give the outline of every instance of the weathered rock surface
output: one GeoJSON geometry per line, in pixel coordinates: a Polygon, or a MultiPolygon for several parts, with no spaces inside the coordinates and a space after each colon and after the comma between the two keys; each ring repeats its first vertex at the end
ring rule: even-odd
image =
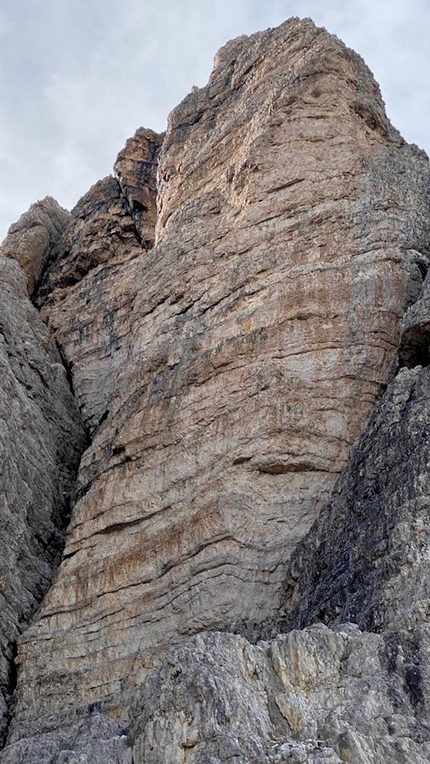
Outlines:
{"type": "MultiPolygon", "coordinates": [[[[132,712],[131,740],[134,764],[223,764],[228,762],[270,764],[286,761],[314,764],[388,764],[424,764],[430,757],[430,732],[428,712],[408,680],[408,651],[382,635],[364,634],[353,624],[342,625],[335,631],[321,625],[279,636],[273,642],[252,646],[239,636],[219,634],[198,636],[188,641],[166,657],[160,669],[150,675],[137,695],[132,712]]],[[[428,659],[430,630],[428,626],[421,631],[420,656],[425,666],[428,659]]],[[[424,691],[430,690],[427,677],[424,691]]]]}
{"type": "Polygon", "coordinates": [[[108,177],[96,184],[73,210],[71,222],[65,233],[60,257],[46,275],[39,293],[39,303],[42,307],[42,316],[53,330],[72,381],[74,391],[83,419],[91,436],[95,432],[102,417],[106,418],[118,371],[128,358],[125,340],[131,328],[132,302],[138,285],[135,259],[142,256],[142,249],[130,207],[116,179],[108,177]]]}
{"type": "Polygon", "coordinates": [[[294,553],[288,578],[286,608],[291,611],[287,624],[297,627],[319,619],[329,623],[349,619],[365,630],[380,630],[390,628],[407,630],[430,619],[430,471],[430,367],[409,369],[402,369],[377,406],[368,428],[337,485],[333,497],[306,538],[294,553]]]}
{"type": "MultiPolygon", "coordinates": [[[[53,570],[61,556],[66,525],[69,518],[79,459],[85,444],[85,437],[78,410],[69,388],[65,370],[48,331],[28,298],[25,273],[11,257],[11,234],[7,242],[7,258],[0,247],[0,274],[2,296],[0,302],[0,614],[0,745],[6,728],[7,702],[15,681],[13,661],[17,638],[30,619],[51,581],[53,570]]],[[[19,260],[28,242],[28,236],[24,226],[24,247],[14,233],[19,260]]]]}
{"type": "Polygon", "coordinates": [[[143,256],[142,249],[150,248],[154,238],[156,210],[156,173],[158,153],[161,137],[149,130],[139,130],[119,156],[115,166],[120,181],[110,176],[94,185],[73,210],[70,224],[64,233],[58,258],[46,274],[38,294],[38,303],[42,309],[42,316],[54,331],[72,379],[74,390],[85,424],[92,435],[102,417],[106,418],[118,370],[127,360],[127,350],[125,339],[131,328],[133,301],[137,290],[142,288],[136,260],[143,256]]]}
{"type": "Polygon", "coordinates": [[[63,232],[69,221],[70,214],[64,209],[51,197],[46,198],[32,205],[28,211],[24,213],[16,223],[11,226],[1,248],[2,257],[10,257],[18,262],[26,274],[29,294],[32,296],[40,280],[49,259],[54,258],[63,232]]]}
{"type": "Polygon", "coordinates": [[[427,276],[429,261],[428,257],[423,258],[419,253],[412,253],[411,266],[415,272],[415,279],[410,282],[415,285],[410,298],[410,302],[401,322],[401,338],[399,352],[399,360],[401,365],[410,368],[420,365],[427,367],[430,362],[429,346],[430,342],[430,280],[427,276]],[[420,289],[420,283],[424,277],[424,282],[420,289]]]}
{"type": "Polygon", "coordinates": [[[128,140],[125,147],[119,154],[114,166],[114,172],[120,184],[122,192],[128,202],[141,244],[147,249],[151,248],[154,243],[157,212],[156,206],[157,186],[157,178],[156,169],[159,152],[163,136],[143,128],[139,128],[133,137],[128,140]]]}
{"type": "Polygon", "coordinates": [[[376,83],[360,58],[310,21],[291,20],[280,28],[229,43],[218,55],[208,87],[189,95],[171,115],[159,162],[158,216],[153,249],[136,210],[154,221],[156,138],[136,136],[121,155],[115,168],[119,180],[105,179],[79,203],[63,241],[68,241],[41,288],[42,314],[53,329],[72,378],[77,401],[94,439],[83,457],[79,477],[80,499],[74,509],[63,562],[34,624],[21,640],[13,740],[45,710],[47,714],[98,701],[113,714],[126,715],[132,693],[171,644],[189,634],[248,618],[261,622],[275,614],[280,604],[288,557],[325,502],[378,397],[395,371],[400,319],[421,288],[420,263],[428,257],[430,172],[426,155],[403,141],[387,120],[376,83]],[[139,177],[141,156],[146,170],[139,177]]]}
{"type": "Polygon", "coordinates": [[[132,764],[132,750],[122,727],[105,715],[94,711],[82,717],[72,715],[57,717],[54,721],[47,719],[40,725],[37,736],[24,737],[17,743],[6,747],[0,755],[1,764],[52,764],[132,764]]]}
{"type": "Polygon", "coordinates": [[[332,630],[321,624],[295,632],[253,646],[240,636],[215,633],[192,637],[167,655],[159,669],[150,674],[136,693],[130,712],[131,727],[127,738],[119,725],[94,710],[85,718],[70,716],[40,723],[37,735],[22,738],[6,748],[0,756],[1,764],[78,764],[132,764],[225,764],[232,761],[242,764],[279,764],[285,761],[295,764],[426,764],[430,755],[430,735],[428,697],[430,675],[428,668],[417,687],[416,666],[428,667],[430,628],[422,625],[409,642],[394,634],[362,633],[355,624],[343,624],[332,630]]]}

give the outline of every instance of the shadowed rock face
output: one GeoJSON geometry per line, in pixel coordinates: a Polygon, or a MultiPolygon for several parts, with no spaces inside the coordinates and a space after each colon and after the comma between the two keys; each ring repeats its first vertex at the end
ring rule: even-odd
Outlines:
{"type": "Polygon", "coordinates": [[[7,258],[0,247],[1,298],[0,303],[0,630],[0,745],[6,728],[7,706],[15,680],[14,658],[17,638],[26,626],[50,584],[54,568],[59,562],[64,542],[65,528],[69,518],[79,459],[86,443],[78,410],[69,388],[65,370],[48,330],[29,300],[26,287],[26,274],[12,258],[14,252],[12,242],[16,243],[19,262],[28,242],[28,232],[24,231],[22,244],[15,226],[7,239],[7,258]]]}
{"type": "Polygon", "coordinates": [[[171,115],[159,159],[158,215],[154,247],[150,250],[151,236],[141,232],[155,217],[155,179],[158,145],[153,133],[139,132],[122,153],[116,167],[119,180],[103,180],[77,206],[64,240],[68,243],[49,272],[42,315],[56,333],[92,442],[82,461],[78,480],[80,499],[75,507],[62,566],[36,621],[20,643],[16,725],[39,714],[41,686],[45,712],[99,701],[119,715],[127,712],[129,696],[169,645],[188,634],[247,618],[262,622],[279,608],[288,557],[329,496],[337,476],[396,365],[399,322],[410,297],[415,273],[411,251],[425,255],[428,244],[429,164],[424,154],[406,144],[388,122],[376,83],[360,58],[311,22],[292,20],[279,28],[229,43],[219,54],[208,86],[188,96],[171,115]],[[135,220],[132,202],[140,186],[149,218],[135,220]],[[139,178],[139,152],[144,157],[145,173],[139,178]]]}
{"type": "Polygon", "coordinates": [[[159,135],[150,130],[139,128],[133,137],[128,140],[125,147],[119,154],[114,166],[114,172],[119,182],[122,191],[128,202],[140,242],[144,248],[149,249],[154,243],[157,212],[156,208],[157,178],[155,171],[163,135],[159,135]]]}
{"type": "Polygon", "coordinates": [[[137,291],[144,287],[139,269],[146,250],[153,245],[156,210],[156,171],[160,137],[148,130],[139,130],[119,156],[115,166],[120,181],[110,176],[96,183],[78,203],[72,213],[70,224],[64,232],[59,257],[46,273],[38,295],[38,303],[42,310],[42,316],[53,330],[72,379],[74,390],[85,424],[92,436],[101,420],[106,420],[117,373],[127,360],[127,347],[126,338],[132,328],[133,303],[137,291]],[[133,205],[138,196],[142,203],[137,211],[133,205]],[[140,185],[140,196],[135,189],[140,185]]]}
{"type": "MultiPolygon", "coordinates": [[[[38,730],[51,734],[39,714],[68,713],[91,704],[118,717],[126,717],[135,690],[172,645],[189,634],[247,619],[262,623],[274,616],[283,600],[288,559],[326,501],[354,443],[365,427],[375,402],[396,371],[401,318],[419,297],[429,254],[430,163],[424,154],[404,142],[387,120],[378,87],[360,57],[310,21],[291,20],[279,28],[231,42],[219,52],[208,86],[189,95],[171,114],[165,139],[140,129],[117,158],[116,177],[102,180],[78,203],[37,294],[43,317],[53,330],[92,442],[82,458],[78,479],[79,499],[74,509],[62,565],[34,623],[20,641],[20,672],[11,745],[1,760],[9,763],[29,754],[24,738],[38,730]]],[[[362,733],[377,741],[377,722],[368,734],[357,727],[352,706],[321,759],[317,746],[291,752],[295,701],[289,696],[277,709],[255,733],[261,761],[297,760],[333,764],[351,747],[350,762],[369,763],[358,757],[362,733]],[[273,750],[278,721],[287,741],[285,751],[273,750]]],[[[176,737],[175,708],[165,742],[159,742],[157,701],[153,696],[147,716],[133,727],[135,762],[225,762],[235,754],[229,742],[208,744],[185,759],[180,752],[195,746],[176,737]]],[[[421,753],[422,736],[408,728],[409,754],[421,753]]],[[[111,760],[129,762],[130,748],[120,743],[111,760]]],[[[239,638],[226,635],[222,644],[237,648],[239,638]]],[[[68,751],[53,739],[60,762],[68,751]]],[[[269,693],[284,693],[277,678],[269,693]]],[[[218,732],[209,718],[208,740],[218,732]]],[[[140,706],[133,705],[133,720],[140,718],[140,706]]]]}

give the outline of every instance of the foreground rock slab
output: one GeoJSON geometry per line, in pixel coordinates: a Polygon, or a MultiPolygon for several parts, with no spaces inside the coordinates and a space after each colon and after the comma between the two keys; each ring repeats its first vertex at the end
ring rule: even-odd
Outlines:
{"type": "Polygon", "coordinates": [[[83,717],[74,716],[62,717],[60,726],[58,717],[51,726],[48,719],[38,730],[38,734],[28,738],[24,737],[16,744],[9,746],[0,753],[0,762],[4,764],[132,764],[132,750],[122,727],[107,717],[97,711],[83,717]]]}
{"type": "MultiPolygon", "coordinates": [[[[430,755],[430,730],[427,711],[414,692],[408,674],[408,665],[411,655],[392,635],[363,633],[354,624],[341,624],[334,630],[320,624],[301,631],[296,631],[253,646],[240,636],[216,633],[199,635],[188,640],[167,655],[160,667],[137,690],[130,711],[131,726],[127,737],[119,725],[96,711],[83,718],[64,717],[59,728],[42,722],[38,732],[7,747],[0,756],[1,764],[113,764],[225,764],[233,761],[239,764],[375,764],[426,764],[430,755]]],[[[422,629],[419,655],[424,664],[428,657],[430,631],[422,629]]]]}
{"type": "MultiPolygon", "coordinates": [[[[399,662],[395,664],[391,639],[381,635],[361,633],[354,624],[342,624],[334,631],[321,625],[279,636],[271,643],[263,642],[255,647],[236,635],[216,634],[197,636],[168,655],[160,668],[148,678],[138,694],[133,708],[131,737],[134,764],[223,764],[229,762],[272,764],[285,761],[315,764],[388,764],[425,764],[430,754],[430,728],[425,718],[417,713],[416,698],[409,694],[399,662]]],[[[428,654],[430,632],[427,628],[423,641],[423,661],[428,654]]]]}

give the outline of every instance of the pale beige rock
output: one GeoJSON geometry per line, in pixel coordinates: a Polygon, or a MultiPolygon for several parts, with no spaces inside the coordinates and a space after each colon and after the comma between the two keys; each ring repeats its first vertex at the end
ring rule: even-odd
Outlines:
{"type": "MultiPolygon", "coordinates": [[[[120,244],[69,289],[58,283],[43,310],[70,365],[78,400],[94,438],[83,458],[79,478],[81,498],[74,510],[63,562],[36,621],[20,643],[20,673],[15,724],[39,714],[42,688],[44,710],[54,713],[64,707],[101,701],[113,714],[126,715],[129,696],[171,643],[190,633],[244,619],[263,620],[277,611],[287,558],[320,510],[397,361],[398,326],[410,291],[411,270],[406,250],[423,251],[428,240],[429,166],[426,156],[406,144],[386,119],[378,88],[361,59],[310,21],[292,20],[280,28],[229,43],[218,55],[209,86],[191,94],[172,114],[160,158],[156,247],[145,252],[130,240],[120,244]]],[[[78,249],[60,260],[62,273],[74,272],[78,249]]],[[[82,232],[92,252],[91,210],[82,232]]]]}
{"type": "Polygon", "coordinates": [[[33,295],[42,275],[43,271],[49,260],[54,254],[64,229],[69,221],[70,214],[64,209],[51,197],[46,198],[32,205],[28,211],[24,213],[16,223],[11,226],[1,248],[2,256],[16,259],[27,276],[27,283],[29,294],[33,295]]]}

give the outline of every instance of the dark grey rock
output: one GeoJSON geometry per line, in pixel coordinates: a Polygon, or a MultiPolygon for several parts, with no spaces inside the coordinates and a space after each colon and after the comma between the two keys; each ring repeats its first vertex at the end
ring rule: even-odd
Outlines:
{"type": "Polygon", "coordinates": [[[330,502],[315,523],[311,531],[293,554],[286,588],[285,605],[287,612],[284,628],[299,628],[318,620],[330,624],[347,620],[358,624],[364,630],[379,631],[390,628],[400,631],[428,621],[430,604],[430,368],[401,369],[376,407],[368,428],[353,452],[348,466],[341,476],[330,502]]]}
{"type": "Polygon", "coordinates": [[[410,264],[410,272],[409,287],[410,301],[401,323],[401,339],[399,355],[401,365],[411,368],[418,365],[427,366],[430,362],[429,346],[430,330],[430,277],[428,273],[429,260],[418,253],[411,251],[409,260],[410,264]]]}
{"type": "Polygon", "coordinates": [[[0,277],[2,293],[0,306],[0,624],[0,745],[6,728],[6,707],[15,679],[14,657],[16,640],[31,617],[50,584],[53,571],[61,556],[78,464],[85,442],[85,436],[76,404],[70,390],[65,371],[48,330],[29,301],[25,275],[16,261],[0,256],[0,277]]]}

